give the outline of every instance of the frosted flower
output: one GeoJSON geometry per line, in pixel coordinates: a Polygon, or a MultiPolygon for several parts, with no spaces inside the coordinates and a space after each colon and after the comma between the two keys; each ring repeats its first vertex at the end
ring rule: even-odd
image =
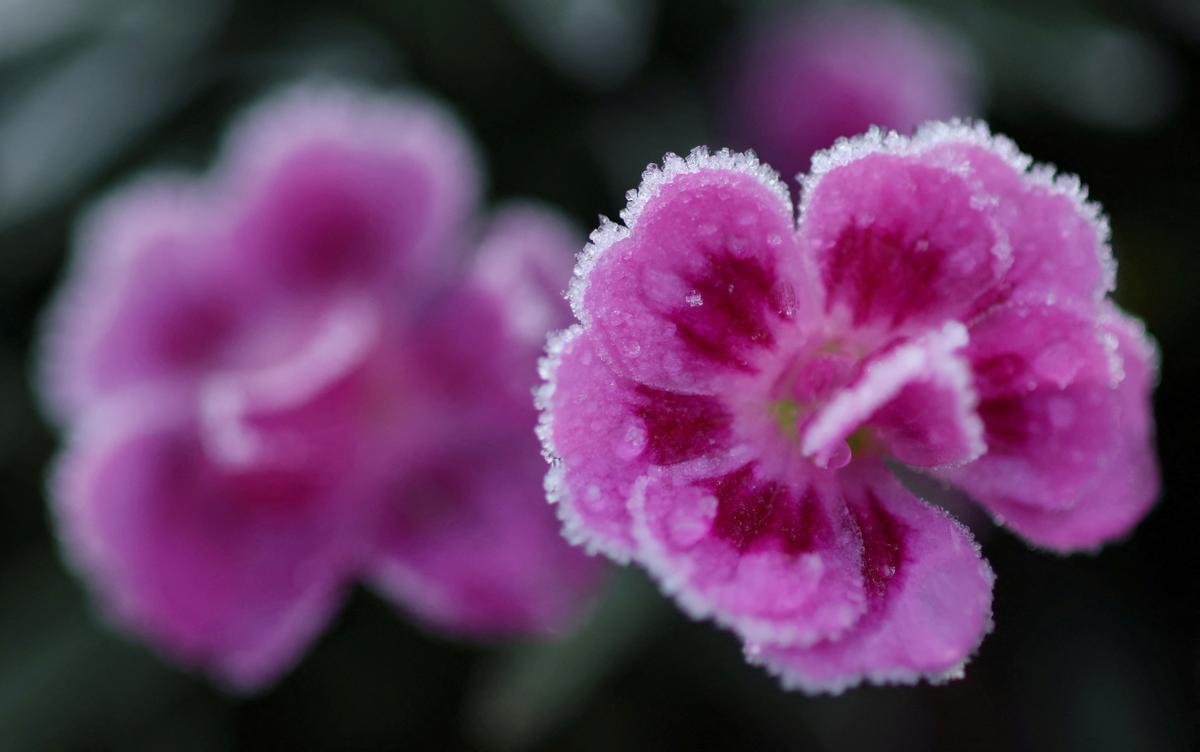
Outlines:
{"type": "Polygon", "coordinates": [[[1154,349],[1143,330],[1105,298],[1115,279],[1104,221],[1075,179],[1054,176],[980,125],[928,125],[911,138],[875,130],[816,155],[796,222],[786,186],[752,155],[700,150],[648,168],[617,225],[605,220],[580,258],[570,298],[580,323],[551,339],[543,368],[541,433],[552,465],[547,484],[570,539],[619,561],[637,561],[692,615],[712,619],[738,634],[751,660],[764,664],[790,687],[835,692],[863,681],[907,683],[955,677],[990,626],[993,576],[966,528],[901,486],[884,463],[900,462],[960,485],[1003,524],[1036,545],[1059,551],[1093,548],[1128,531],[1146,512],[1158,491],[1149,400],[1157,370],[1154,349]]]}
{"type": "Polygon", "coordinates": [[[851,6],[770,14],[748,33],[729,64],[723,102],[726,123],[736,138],[789,178],[806,169],[811,155],[841,137],[862,133],[874,125],[907,133],[924,121],[970,116],[976,112],[976,88],[973,63],[968,48],[952,32],[897,8],[885,6],[851,6]]]}
{"type": "Polygon", "coordinates": [[[488,226],[471,261],[465,261],[479,178],[468,140],[451,117],[423,99],[399,99],[329,84],[294,88],[256,108],[235,129],[213,174],[201,179],[175,175],[146,179],[108,198],[84,223],[68,279],[47,320],[41,371],[47,406],[66,428],[67,444],[52,477],[53,500],[65,551],[115,620],[184,664],[199,666],[233,687],[250,690],[274,678],[294,662],[332,616],[348,584],[361,579],[435,627],[476,635],[553,630],[563,625],[590,590],[596,563],[564,544],[543,504],[531,388],[546,326],[563,325],[570,312],[551,292],[565,278],[575,235],[550,211],[526,205],[502,210],[488,226]]]}

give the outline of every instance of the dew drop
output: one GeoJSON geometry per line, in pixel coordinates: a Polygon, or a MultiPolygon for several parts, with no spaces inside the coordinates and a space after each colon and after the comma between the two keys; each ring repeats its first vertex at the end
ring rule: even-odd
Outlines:
{"type": "Polygon", "coordinates": [[[812,461],[817,465],[826,469],[836,470],[846,466],[850,461],[852,454],[851,448],[847,442],[843,441],[838,441],[832,446],[814,456],[812,461]]]}
{"type": "Polygon", "coordinates": [[[698,307],[703,305],[703,297],[698,291],[693,291],[685,297],[686,304],[691,307],[698,307]]]}
{"type": "Polygon", "coordinates": [[[602,492],[598,485],[594,484],[589,484],[584,493],[584,505],[590,509],[594,510],[602,506],[603,498],[602,492]]]}
{"type": "Polygon", "coordinates": [[[616,443],[614,451],[621,460],[631,460],[638,456],[644,448],[646,439],[646,434],[642,424],[632,420],[627,426],[622,436],[616,443]]]}
{"type": "Polygon", "coordinates": [[[1033,367],[1038,376],[1057,385],[1061,388],[1069,384],[1081,367],[1081,363],[1074,347],[1066,342],[1058,342],[1044,349],[1034,360],[1033,367]]]}
{"type": "Polygon", "coordinates": [[[669,535],[672,542],[680,546],[690,546],[700,541],[708,532],[715,517],[718,503],[714,496],[703,496],[690,503],[682,504],[670,512],[667,522],[669,535]]]}

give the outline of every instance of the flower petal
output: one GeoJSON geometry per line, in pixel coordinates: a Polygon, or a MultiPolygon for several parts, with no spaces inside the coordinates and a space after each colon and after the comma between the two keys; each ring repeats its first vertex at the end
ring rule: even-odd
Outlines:
{"type": "Polygon", "coordinates": [[[202,433],[208,451],[233,467],[266,463],[301,467],[315,464],[348,473],[359,472],[370,460],[391,462],[404,426],[404,408],[413,401],[405,384],[389,323],[371,298],[350,295],[314,315],[290,320],[285,330],[259,340],[256,356],[275,351],[277,356],[255,366],[217,371],[203,380],[199,394],[202,433]],[[386,387],[395,393],[379,394],[386,387]]]}
{"type": "Polygon", "coordinates": [[[483,636],[563,630],[595,590],[602,562],[571,546],[559,534],[557,521],[542,496],[542,465],[531,433],[520,432],[488,442],[473,441],[466,447],[447,450],[444,456],[406,472],[398,483],[390,488],[380,515],[372,526],[377,535],[377,549],[367,569],[369,578],[382,593],[434,625],[457,632],[483,636]]]}
{"type": "Polygon", "coordinates": [[[77,251],[63,289],[48,314],[43,334],[42,377],[48,409],[60,420],[76,417],[90,402],[138,383],[193,379],[202,369],[212,366],[229,343],[242,310],[211,250],[217,245],[210,202],[199,184],[184,178],[161,176],[142,180],[107,199],[87,216],[77,236],[77,251]]]}
{"type": "Polygon", "coordinates": [[[1126,533],[1146,515],[1159,493],[1159,474],[1155,457],[1150,397],[1157,377],[1157,354],[1142,325],[1114,307],[1108,306],[1102,322],[1105,332],[1114,337],[1124,376],[1116,389],[1108,394],[1105,406],[1118,430],[1108,435],[1115,444],[1090,475],[1078,479],[1074,505],[1067,507],[1047,508],[1026,502],[1028,495],[1020,489],[977,496],[995,513],[1000,522],[1035,544],[1064,552],[1094,548],[1126,533]]]}
{"type": "Polygon", "coordinates": [[[829,475],[815,473],[804,486],[764,477],[752,461],[739,467],[719,469],[705,477],[659,467],[639,481],[630,505],[641,563],[658,579],[664,591],[673,596],[695,618],[710,617],[747,639],[786,644],[806,645],[841,634],[859,618],[866,604],[861,568],[861,542],[837,486],[829,475]]]}
{"type": "Polygon", "coordinates": [[[572,315],[563,295],[571,275],[571,260],[583,245],[581,234],[556,211],[536,203],[520,203],[507,206],[496,212],[476,256],[470,276],[494,294],[506,308],[515,333],[522,339],[541,346],[548,332],[566,327],[572,315]]]}
{"type": "Polygon", "coordinates": [[[340,601],[341,587],[349,571],[342,503],[331,495],[333,477],[266,467],[228,468],[216,464],[206,455],[189,417],[180,415],[178,395],[128,394],[93,409],[55,469],[54,502],[68,556],[96,589],[102,603],[124,627],[139,633],[180,662],[200,667],[238,690],[256,689],[286,671],[322,628],[340,601]]]}
{"type": "Polygon", "coordinates": [[[453,117],[427,100],[398,98],[346,86],[296,85],[258,106],[234,129],[221,161],[234,220],[233,241],[245,273],[288,292],[325,289],[343,284],[395,283],[392,272],[435,267],[454,245],[478,192],[478,170],[467,139],[453,117]]]}
{"type": "Polygon", "coordinates": [[[918,466],[936,466],[966,463],[984,452],[983,427],[975,410],[976,402],[967,361],[954,352],[967,343],[966,329],[956,322],[949,322],[940,331],[891,347],[865,360],[859,376],[834,396],[807,424],[802,439],[802,450],[825,466],[859,427],[868,424],[890,454],[901,461],[918,466]]]}
{"type": "Polygon", "coordinates": [[[567,540],[585,545],[589,550],[602,551],[618,561],[628,561],[635,547],[627,506],[635,481],[649,465],[645,458],[646,428],[629,410],[630,393],[625,379],[613,374],[598,356],[593,338],[582,334],[582,329],[577,326],[552,339],[541,367],[546,383],[538,393],[538,404],[543,411],[539,428],[544,452],[553,465],[545,481],[549,500],[557,506],[567,540]]]}
{"type": "Polygon", "coordinates": [[[806,178],[801,216],[800,244],[814,261],[825,287],[825,308],[852,326],[893,328],[906,324],[934,324],[950,319],[964,319],[976,302],[997,283],[1009,262],[1007,238],[981,204],[971,185],[960,175],[900,149],[909,143],[898,138],[896,146],[874,132],[858,140],[846,142],[814,157],[814,172],[806,178]]]}
{"type": "Polygon", "coordinates": [[[845,495],[863,540],[862,566],[868,601],[866,613],[843,635],[805,647],[750,641],[747,646],[748,657],[781,677],[785,686],[811,692],[838,692],[862,682],[911,684],[923,678],[937,682],[958,676],[964,664],[990,627],[993,576],[967,530],[942,511],[911,496],[881,464],[848,467],[841,475],[845,495]]]}
{"type": "Polygon", "coordinates": [[[766,14],[745,39],[726,88],[725,117],[731,129],[788,178],[808,169],[811,155],[842,137],[853,136],[877,124],[906,134],[926,120],[968,115],[976,110],[977,89],[969,47],[950,30],[895,6],[858,5],[782,7],[782,12],[766,14]]]}
{"type": "Polygon", "coordinates": [[[669,154],[663,168],[649,167],[623,216],[630,229],[604,223],[581,257],[570,296],[575,313],[596,337],[601,358],[619,373],[649,386],[680,391],[703,391],[723,375],[756,371],[755,359],[773,347],[783,322],[809,321],[815,299],[795,246],[792,211],[787,192],[775,174],[748,155],[696,150],[685,160],[669,154]]]}
{"type": "Polygon", "coordinates": [[[1096,204],[1087,201],[1087,190],[1074,175],[1057,175],[1052,167],[1033,163],[1032,158],[1020,153],[1010,140],[989,134],[983,125],[930,124],[921,129],[915,139],[928,147],[930,158],[959,170],[988,197],[989,212],[1004,230],[1011,246],[1012,262],[995,297],[1001,300],[1014,293],[1050,295],[1092,303],[1115,287],[1115,263],[1108,243],[1109,231],[1107,221],[1096,204]]]}
{"type": "Polygon", "coordinates": [[[422,455],[427,450],[436,453],[439,446],[471,436],[490,437],[520,425],[519,431],[532,436],[537,421],[531,393],[536,381],[540,343],[528,340],[518,329],[519,307],[510,303],[475,279],[469,279],[443,291],[422,311],[408,337],[396,342],[404,380],[414,397],[404,407],[411,412],[400,420],[410,424],[421,438],[411,450],[422,455]]]}
{"type": "Polygon", "coordinates": [[[972,363],[980,396],[979,413],[983,421],[988,452],[973,463],[939,473],[986,505],[1003,498],[1046,509],[1066,509],[1080,502],[1082,491],[1101,468],[1112,461],[1122,428],[1112,387],[1119,369],[1103,333],[1087,311],[1064,305],[1011,303],[997,308],[973,324],[966,354],[972,363]]]}

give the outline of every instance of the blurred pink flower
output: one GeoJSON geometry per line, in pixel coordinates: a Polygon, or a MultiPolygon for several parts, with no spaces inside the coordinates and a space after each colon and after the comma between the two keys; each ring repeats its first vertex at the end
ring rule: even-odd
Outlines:
{"type": "Polygon", "coordinates": [[[909,138],[876,130],[818,154],[804,184],[798,225],[786,186],[752,155],[698,150],[649,168],[622,215],[624,227],[604,221],[581,258],[570,295],[579,324],[552,338],[543,367],[541,434],[552,463],[547,486],[571,539],[618,560],[639,562],[692,616],[712,618],[741,637],[751,660],[764,664],[790,687],[836,692],[860,682],[907,682],[956,676],[991,625],[992,574],[968,531],[943,511],[919,500],[893,477],[884,460],[900,462],[960,485],[1001,522],[1033,544],[1060,551],[1094,547],[1125,533],[1144,516],[1158,493],[1149,398],[1155,381],[1156,354],[1143,329],[1106,299],[1116,277],[1104,220],[1075,178],[1057,177],[981,126],[934,123],[909,138]]]}
{"type": "Polygon", "coordinates": [[[753,150],[789,179],[808,168],[811,155],[839,138],[860,134],[873,125],[908,133],[921,122],[976,115],[977,97],[974,65],[968,47],[948,30],[894,7],[865,5],[769,14],[747,33],[729,63],[723,93],[723,118],[736,143],[753,150]]]}
{"type": "Polygon", "coordinates": [[[199,666],[234,688],[254,689],[287,670],[330,619],[349,583],[361,578],[433,626],[475,636],[561,629],[591,592],[598,565],[562,541],[543,499],[531,390],[544,333],[570,316],[556,290],[566,281],[576,234],[553,213],[532,205],[499,211],[477,243],[471,232],[479,179],[470,143],[453,118],[426,100],[395,98],[328,84],[297,87],[258,106],[237,125],[213,174],[204,179],[168,175],[146,179],[109,197],[85,222],[65,287],[49,313],[41,367],[47,407],[66,426],[67,444],[54,472],[53,499],[66,553],[116,620],[184,664],[199,666]]]}

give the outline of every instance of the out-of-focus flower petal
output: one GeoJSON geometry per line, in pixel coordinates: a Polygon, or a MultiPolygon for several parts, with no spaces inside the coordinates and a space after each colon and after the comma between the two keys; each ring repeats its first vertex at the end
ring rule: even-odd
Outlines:
{"type": "Polygon", "coordinates": [[[789,178],[808,168],[810,155],[839,139],[861,133],[874,125],[909,133],[922,122],[975,115],[977,105],[976,77],[968,46],[944,28],[895,8],[858,6],[769,15],[747,34],[731,64],[723,100],[726,123],[743,148],[752,148],[789,178]]]}
{"type": "Polygon", "coordinates": [[[473,441],[463,448],[446,448],[444,457],[406,471],[396,484],[387,488],[375,529],[378,540],[366,574],[379,590],[431,624],[460,633],[488,636],[528,633],[551,633],[565,629],[593,591],[602,563],[567,544],[558,533],[557,522],[537,492],[544,469],[531,432],[496,437],[493,442],[473,441]]]}
{"type": "Polygon", "coordinates": [[[323,627],[337,604],[350,564],[345,536],[345,498],[336,498],[335,478],[301,469],[233,468],[217,464],[204,450],[191,417],[182,411],[180,395],[155,392],[122,395],[91,410],[58,466],[53,486],[56,513],[69,556],[92,579],[103,606],[123,625],[151,638],[155,645],[182,663],[205,669],[235,689],[256,689],[285,671],[323,627]]]}
{"type": "Polygon", "coordinates": [[[89,403],[134,384],[166,380],[194,380],[203,369],[213,366],[228,345],[243,308],[222,281],[223,271],[212,256],[220,241],[214,233],[214,213],[204,189],[194,181],[171,175],[144,180],[119,192],[92,211],[83,224],[77,239],[78,251],[60,293],[47,314],[43,333],[42,386],[47,407],[60,420],[76,419],[89,403]]]}
{"type": "Polygon", "coordinates": [[[265,284],[280,286],[285,294],[302,294],[339,285],[395,284],[397,273],[426,272],[453,259],[478,191],[478,168],[469,141],[452,116],[427,100],[387,96],[340,86],[313,84],[298,86],[272,98],[249,113],[234,130],[223,155],[221,171],[234,217],[233,248],[246,273],[262,275],[265,284]]]}
{"type": "Polygon", "coordinates": [[[370,576],[391,599],[452,631],[482,633],[543,632],[561,627],[591,594],[599,564],[561,540],[553,513],[542,501],[532,390],[544,328],[566,320],[567,259],[579,243],[565,223],[547,208],[517,207],[500,214],[474,261],[466,256],[478,177],[468,143],[452,118],[431,103],[324,84],[296,87],[264,103],[241,123],[209,180],[159,180],[124,191],[100,209],[87,227],[68,289],[51,314],[46,345],[47,401],[67,424],[69,447],[57,463],[55,493],[66,550],[116,619],[181,663],[196,666],[240,690],[260,687],[285,670],[324,625],[346,580],[370,576]]]}
{"type": "Polygon", "coordinates": [[[412,398],[407,389],[397,334],[369,297],[349,296],[312,315],[289,317],[281,331],[267,331],[256,341],[253,356],[273,355],[257,365],[213,371],[202,382],[198,395],[206,449],[231,465],[284,464],[299,467],[313,464],[339,468],[344,473],[361,472],[365,465],[395,456],[404,428],[405,408],[412,398]]]}
{"type": "Polygon", "coordinates": [[[571,317],[564,295],[574,256],[582,247],[582,235],[556,212],[544,206],[530,202],[506,206],[496,212],[480,244],[470,276],[498,297],[506,308],[515,333],[521,338],[541,346],[548,332],[566,327],[571,317]]]}

